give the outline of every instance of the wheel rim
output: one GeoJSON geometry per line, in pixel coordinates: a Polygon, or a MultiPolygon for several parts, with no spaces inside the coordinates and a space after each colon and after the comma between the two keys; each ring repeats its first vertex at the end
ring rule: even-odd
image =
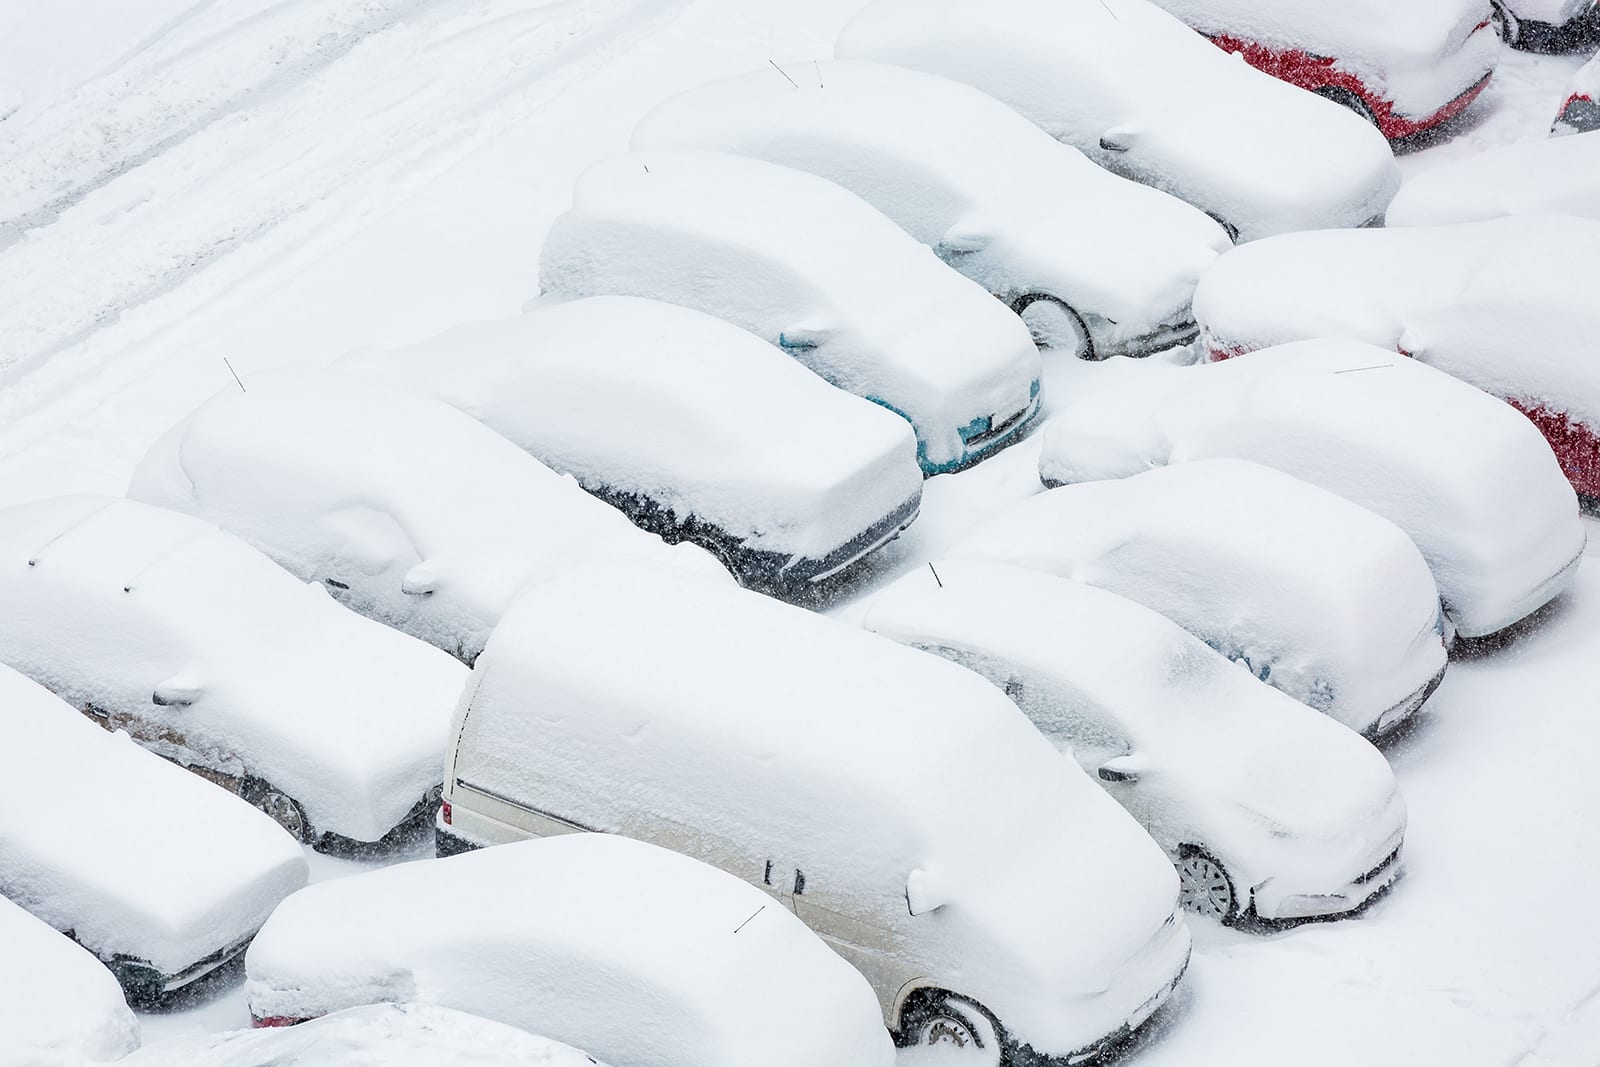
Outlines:
{"type": "Polygon", "coordinates": [[[1086,329],[1080,317],[1063,303],[1051,297],[1024,298],[1016,312],[1028,328],[1036,346],[1055,352],[1067,353],[1082,359],[1093,359],[1093,349],[1086,329]]]}
{"type": "Polygon", "coordinates": [[[940,1051],[940,1058],[934,1062],[946,1062],[948,1057],[959,1054],[959,1062],[965,1065],[996,1067],[1002,1062],[999,1036],[985,1014],[974,1006],[970,1007],[952,998],[940,1004],[924,1021],[920,1029],[916,1045],[940,1051]]]}
{"type": "Polygon", "coordinates": [[[1182,858],[1177,865],[1180,881],[1182,907],[1202,915],[1222,920],[1230,918],[1234,910],[1234,893],[1230,882],[1221,866],[1208,856],[1197,852],[1182,858]]]}
{"type": "Polygon", "coordinates": [[[304,817],[299,807],[292,799],[278,791],[269,791],[258,800],[256,806],[299,841],[304,837],[304,817]]]}

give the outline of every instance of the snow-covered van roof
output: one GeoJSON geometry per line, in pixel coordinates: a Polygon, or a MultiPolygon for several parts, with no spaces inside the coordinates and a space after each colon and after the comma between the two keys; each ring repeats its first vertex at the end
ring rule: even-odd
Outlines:
{"type": "Polygon", "coordinates": [[[1236,228],[1243,239],[1309,227],[1358,225],[1381,213],[1401,180],[1390,149],[1379,132],[1350,111],[1262,73],[1211,45],[1172,15],[1143,0],[873,0],[842,30],[835,47],[836,56],[892,63],[954,78],[998,98],[1104,167],[1180,197],[1236,228]]]}
{"type": "Polygon", "coordinates": [[[1431,567],[1447,612],[1465,637],[1494,632],[1529,613],[1561,591],[1550,579],[1566,570],[1583,549],[1584,532],[1572,490],[1544,439],[1525,417],[1484,392],[1412,359],[1361,342],[1314,340],[1280,346],[1216,363],[1138,376],[1065,408],[1045,431],[1039,471],[1046,482],[1065,483],[1122,477],[1158,465],[1222,456],[1260,462],[1327,489],[1393,521],[1414,540],[1431,567]]]}
{"type": "Polygon", "coordinates": [[[1387,226],[1424,226],[1476,221],[1510,215],[1542,214],[1573,215],[1600,221],[1600,130],[1576,135],[1515,143],[1474,153],[1433,167],[1406,180],[1385,216],[1387,226]]]}
{"type": "Polygon", "coordinates": [[[586,488],[637,493],[668,504],[677,515],[695,515],[740,538],[754,549],[823,558],[922,492],[914,435],[904,418],[831,386],[764,341],[711,315],[659,301],[623,296],[599,296],[546,306],[512,319],[461,325],[406,349],[354,353],[339,366],[424,392],[467,412],[556,470],[573,474],[586,488]]]}
{"type": "Polygon", "coordinates": [[[695,546],[668,547],[480,423],[441,401],[357,375],[296,367],[251,375],[244,390],[227,388],[214,396],[155,443],[131,478],[129,497],[202,517],[245,539],[301,579],[327,582],[334,594],[358,610],[470,661],[518,587],[533,575],[574,556],[609,550],[658,554],[720,572],[705,553],[695,546]]]}
{"type": "Polygon", "coordinates": [[[307,883],[307,865],[299,845],[267,816],[213,784],[137,746],[126,734],[106,732],[47,690],[8,667],[0,670],[0,815],[0,892],[58,930],[73,932],[77,940],[105,961],[119,955],[151,965],[164,976],[178,975],[204,959],[235,949],[258,929],[278,902],[307,883]]]}
{"type": "MultiPolygon", "coordinates": [[[[0,945],[5,946],[6,964],[0,967],[0,1028],[7,1062],[39,1067],[81,1067],[87,1061],[118,1060],[139,1046],[140,1027],[112,974],[82,947],[0,895],[0,945]]],[[[0,677],[0,690],[11,688],[0,677]]]]}
{"type": "Polygon", "coordinates": [[[1063,486],[1027,499],[984,522],[947,551],[950,558],[979,558],[1014,563],[1098,586],[1158,610],[1230,658],[1244,660],[1263,680],[1360,731],[1374,727],[1383,715],[1425,689],[1445,666],[1437,590],[1426,563],[1408,537],[1394,524],[1322,489],[1257,464],[1228,459],[1211,459],[1154,470],[1125,479],[1063,486]]]}
{"type": "Polygon", "coordinates": [[[798,168],[830,179],[861,196],[967,276],[1009,303],[1034,292],[1058,296],[1086,318],[1104,356],[1161,326],[1188,322],[1189,302],[1200,271],[1232,243],[1214,221],[1178,199],[1111,174],[984,92],[945,78],[879,63],[838,60],[790,64],[793,82],[771,66],[688,90],[660,104],[635,127],[631,144],[635,150],[693,148],[728,151],[798,168]]]}
{"type": "Polygon", "coordinates": [[[926,470],[958,466],[977,450],[961,432],[977,419],[1008,420],[1034,411],[1042,363],[1027,329],[1014,314],[857,196],[820,177],[752,159],[712,152],[635,152],[596,163],[577,180],[572,209],[555,220],[540,256],[540,285],[563,299],[609,293],[658,298],[709,312],[786,349],[834,385],[897,410],[916,427],[926,470]]]}
{"type": "Polygon", "coordinates": [[[605,1062],[666,1067],[811,1067],[828,1064],[892,1067],[894,1052],[865,979],[827,948],[798,918],[755,887],[695,860],[655,846],[611,835],[571,834],[395,866],[313,885],[282,904],[248,951],[246,992],[255,1018],[301,1018],[374,1001],[423,1000],[511,1024],[584,1049],[605,1062]]]}
{"type": "Polygon", "coordinates": [[[439,779],[446,726],[466,670],[439,650],[346,611],[238,539],[190,516],[112,497],[70,496],[0,509],[0,658],[78,706],[95,706],[121,718],[131,716],[160,735],[149,742],[156,751],[227,774],[260,776],[299,801],[315,827],[359,840],[375,840],[398,822],[439,779]]]}

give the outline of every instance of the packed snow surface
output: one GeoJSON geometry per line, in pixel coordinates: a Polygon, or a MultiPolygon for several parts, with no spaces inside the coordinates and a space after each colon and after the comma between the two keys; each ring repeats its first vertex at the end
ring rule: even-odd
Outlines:
{"type": "Polygon", "coordinates": [[[721,569],[696,546],[667,546],[488,428],[439,400],[335,370],[283,369],[251,377],[244,388],[223,389],[156,443],[132,477],[129,497],[204,518],[251,543],[302,580],[324,583],[335,598],[361,613],[471,661],[508,602],[528,578],[576,556],[607,551],[655,554],[721,574],[721,569]]]}
{"type": "Polygon", "coordinates": [[[8,743],[0,748],[0,892],[107,961],[120,953],[151,965],[164,975],[175,975],[213,954],[234,947],[255,932],[278,902],[307,882],[307,864],[296,842],[267,816],[209,782],[137,746],[126,734],[106,732],[50,692],[8,667],[0,666],[0,718],[8,743]]]}
{"type": "Polygon", "coordinates": [[[254,1016],[300,1018],[371,1002],[421,1000],[478,1014],[579,1047],[618,1067],[813,1067],[822,1063],[890,1067],[894,1053],[868,984],[787,910],[751,885],[683,855],[637,841],[603,834],[572,834],[406,864],[312,886],[283,903],[247,954],[248,994],[254,1016]]]}
{"type": "MultiPolygon", "coordinates": [[[[111,972],[82,947],[0,895],[0,946],[4,946],[6,965],[0,968],[0,1067],[80,1067],[87,1060],[116,1060],[139,1047],[140,1027],[111,972]]],[[[14,676],[0,668],[0,691],[10,700],[14,676]]]]}
{"type": "Polygon", "coordinates": [[[1036,410],[1042,363],[1027,329],[1015,315],[856,195],[820,177],[760,161],[714,151],[637,152],[600,162],[586,171],[574,188],[572,209],[554,222],[540,258],[540,287],[557,297],[570,298],[610,293],[663,299],[711,313],[782,347],[835,386],[890,407],[908,419],[917,431],[920,459],[930,473],[961,465],[1005,438],[1036,410]]]}
{"type": "MultiPolygon", "coordinates": [[[[1106,763],[1135,773],[1134,782],[1104,785],[1175,859],[1185,845],[1201,846],[1222,861],[1240,897],[1238,908],[1274,918],[1285,896],[1336,894],[1399,847],[1406,816],[1388,763],[1367,741],[1252,676],[1164,617],[1142,605],[1086,584],[986,560],[952,560],[911,571],[872,599],[864,624],[870,630],[954,660],[1002,687],[1051,742],[1077,760],[1091,777],[1106,763]]],[[[1329,913],[1360,901],[1321,902],[1329,913]]]]}
{"type": "Polygon", "coordinates": [[[946,553],[953,558],[980,558],[1015,563],[1095,585],[1148,605],[1274,686],[1359,731],[1376,726],[1385,712],[1415,696],[1445,667],[1437,589],[1426,563],[1408,537],[1392,523],[1322,489],[1255,463],[1215,458],[1110,481],[1061,486],[998,513],[958,540],[946,553]]]}
{"type": "Polygon", "coordinates": [[[362,841],[376,840],[397,823],[440,779],[446,726],[466,669],[436,649],[339,608],[322,589],[300,582],[239,539],[193,517],[127,500],[85,495],[54,498],[0,511],[0,658],[76,705],[100,708],[159,753],[224,775],[262,778],[300,803],[312,827],[362,841]]]}
{"type": "MultiPolygon", "coordinates": [[[[430,394],[473,416],[557,471],[570,473],[588,490],[637,494],[658,502],[679,517],[694,516],[732,534],[753,549],[821,559],[922,493],[914,434],[903,418],[831,386],[762,339],[705,313],[636,297],[600,296],[547,306],[512,319],[463,325],[403,350],[358,352],[340,366],[430,394]]],[[[594,541],[577,523],[551,523],[551,536],[594,541]]],[[[451,464],[444,481],[460,485],[460,464],[451,464]]],[[[470,512],[459,517],[490,527],[470,512]]]]}
{"type": "Polygon", "coordinates": [[[1140,351],[1139,340],[1162,329],[1192,323],[1189,305],[1199,273],[1232,244],[1219,226],[1198,210],[1157,191],[1111,174],[982,91],[933,75],[877,63],[839,60],[783,64],[794,80],[770,67],[689,90],[660,104],[634,128],[634,149],[700,148],[738,153],[821,175],[860,195],[962,273],[1010,304],[1029,294],[1046,294],[1064,301],[1084,319],[1099,356],[1140,351]]]}
{"type": "Polygon", "coordinates": [[[1571,215],[1600,220],[1600,130],[1576,135],[1523,142],[1478,153],[1429,169],[1407,180],[1389,208],[1386,219],[1388,226],[1423,226],[1476,221],[1510,215],[1540,214],[1571,215]]]}
{"type": "Polygon", "coordinates": [[[1379,131],[1347,109],[1271,77],[1220,51],[1149,0],[873,0],[841,31],[836,56],[898,64],[960,80],[996,97],[1112,172],[1171,193],[1236,228],[1243,240],[1299,229],[1359,225],[1381,214],[1401,181],[1390,148],[1379,131]]]}
{"type": "Polygon", "coordinates": [[[858,930],[834,946],[873,977],[889,1018],[906,981],[956,992],[984,1004],[1017,1040],[1053,1054],[1071,1053],[1110,1034],[1174,980],[1186,957],[1188,934],[1173,915],[1175,872],[1149,838],[1071,762],[1054,750],[998,689],[961,667],[755,593],[630,560],[617,566],[586,565],[525,590],[488,643],[458,717],[457,779],[594,829],[662,841],[757,883],[773,863],[787,886],[791,867],[803,872],[803,890],[791,898],[802,919],[858,930]]]}
{"type": "Polygon", "coordinates": [[[354,1007],[289,1028],[254,1029],[177,1038],[150,1045],[136,1055],[122,1061],[120,1067],[300,1067],[593,1067],[598,1062],[584,1052],[505,1024],[428,1003],[414,1002],[354,1007]]]}
{"type": "Polygon", "coordinates": [[[1522,415],[1494,397],[1419,362],[1357,341],[1317,340],[1289,344],[1211,364],[1126,381],[1062,409],[1045,431],[1039,469],[1045,482],[1068,483],[1128,476],[1158,465],[1225,456],[1262,463],[1329,490],[1393,521],[1412,538],[1431,567],[1447,614],[1464,637],[1482,636],[1516,622],[1555,597],[1570,583],[1586,538],[1571,488],[1540,432],[1522,415]]]}

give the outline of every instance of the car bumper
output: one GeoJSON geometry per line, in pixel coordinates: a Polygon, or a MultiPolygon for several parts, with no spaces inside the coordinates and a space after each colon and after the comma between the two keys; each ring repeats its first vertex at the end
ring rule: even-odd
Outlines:
{"type": "Polygon", "coordinates": [[[1253,903],[1257,917],[1269,920],[1299,920],[1321,918],[1346,914],[1361,908],[1387,890],[1401,874],[1400,845],[1396,843],[1392,850],[1376,865],[1338,889],[1326,892],[1277,892],[1270,879],[1253,891],[1253,903]]]}
{"type": "Polygon", "coordinates": [[[220,949],[176,972],[166,973],[146,961],[120,954],[105,962],[122,986],[128,1001],[135,1003],[146,1003],[191,984],[223,966],[246,950],[254,936],[252,934],[220,949]]]}
{"type": "Polygon", "coordinates": [[[1456,97],[1431,114],[1418,118],[1408,117],[1397,112],[1391,106],[1386,114],[1378,115],[1380,129],[1389,140],[1404,139],[1441,125],[1465,111],[1487,87],[1493,76],[1492,69],[1456,97]]]}
{"type": "Polygon", "coordinates": [[[781,579],[788,582],[820,582],[835,575],[896,538],[915,521],[920,512],[921,496],[919,492],[867,529],[820,559],[793,557],[779,571],[781,579]]]}
{"type": "Polygon", "coordinates": [[[1407,697],[1384,712],[1363,734],[1369,741],[1378,742],[1390,735],[1410,718],[1432,695],[1443,681],[1447,666],[1441,668],[1432,678],[1407,697]]]}
{"type": "Polygon", "coordinates": [[[1165,324],[1138,336],[1124,337],[1108,334],[1092,337],[1096,358],[1107,358],[1113,356],[1144,357],[1179,346],[1192,343],[1199,335],[1198,325],[1191,319],[1182,322],[1165,324]]]}

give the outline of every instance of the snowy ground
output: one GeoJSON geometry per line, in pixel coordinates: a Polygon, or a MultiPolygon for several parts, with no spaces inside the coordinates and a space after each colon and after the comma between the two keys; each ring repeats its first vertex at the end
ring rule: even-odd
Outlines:
{"type": "MultiPolygon", "coordinates": [[[[539,240],[584,164],[622,148],[633,120],[671,91],[778,59],[822,55],[858,0],[756,5],[726,0],[148,0],[137,4],[43,0],[0,5],[0,504],[74,489],[120,493],[135,462],[155,436],[231,376],[282,363],[324,363],[359,345],[409,343],[461,320],[511,314],[534,292],[539,240]]],[[[1593,1067],[1600,1058],[1600,938],[1589,921],[1600,856],[1589,844],[1600,798],[1587,755],[1594,738],[1592,667],[1600,650],[1600,570],[1589,564],[1572,593],[1504,649],[1460,656],[1417,728],[1390,751],[1412,811],[1404,879],[1361,919],[1260,936],[1199,923],[1190,981],[1127,1061],[1141,1066],[1406,1064],[1593,1067]]],[[[917,526],[831,595],[830,608],[849,618],[862,593],[927,558],[992,509],[1038,490],[1031,440],[968,472],[931,481],[917,526]]],[[[1407,174],[1484,147],[1543,136],[1578,58],[1508,55],[1493,85],[1442,144],[1403,155],[1407,174]]],[[[237,968],[229,969],[180,1009],[142,1017],[146,1039],[247,1024],[237,968]]],[[[1054,366],[1046,391],[1061,394],[1160,366],[1115,360],[1100,366],[1054,366]]],[[[312,855],[314,879],[334,878],[372,863],[312,855]]],[[[383,862],[429,854],[428,838],[383,862]]]]}

